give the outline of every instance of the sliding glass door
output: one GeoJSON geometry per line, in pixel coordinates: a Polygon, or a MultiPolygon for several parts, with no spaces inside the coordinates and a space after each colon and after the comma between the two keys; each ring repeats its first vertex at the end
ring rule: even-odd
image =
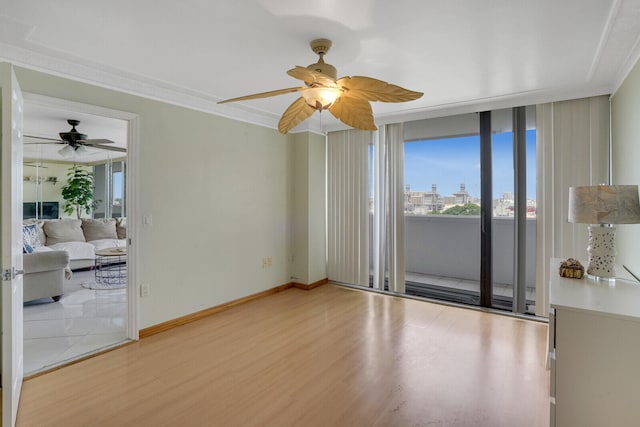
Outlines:
{"type": "MultiPolygon", "coordinates": [[[[480,237],[480,144],[476,114],[459,117],[456,128],[446,127],[444,132],[437,132],[431,129],[418,130],[423,138],[409,140],[404,144],[405,222],[405,264],[406,292],[412,295],[443,299],[477,305],[479,301],[480,237]]],[[[404,135],[418,131],[409,126],[404,135]]]]}
{"type": "Polygon", "coordinates": [[[522,109],[520,128],[524,130],[514,139],[513,109],[424,120],[405,124],[404,162],[405,260],[406,292],[412,295],[523,312],[528,312],[535,304],[535,109],[522,109]]]}
{"type": "Polygon", "coordinates": [[[536,143],[535,110],[532,106],[523,110],[523,122],[519,125],[512,109],[492,111],[493,219],[492,229],[493,233],[493,255],[492,306],[523,313],[535,311],[535,262],[536,240],[536,143]],[[524,127],[518,136],[519,126],[524,127]],[[522,259],[518,260],[519,251],[522,259]],[[520,296],[521,302],[516,301],[520,296]]]}

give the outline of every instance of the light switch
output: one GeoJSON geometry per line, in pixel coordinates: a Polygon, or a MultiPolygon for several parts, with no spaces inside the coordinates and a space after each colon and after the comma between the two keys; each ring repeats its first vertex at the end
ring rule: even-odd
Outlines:
{"type": "Polygon", "coordinates": [[[147,214],[143,215],[143,226],[146,227],[151,227],[152,225],[152,215],[150,214],[147,214]]]}

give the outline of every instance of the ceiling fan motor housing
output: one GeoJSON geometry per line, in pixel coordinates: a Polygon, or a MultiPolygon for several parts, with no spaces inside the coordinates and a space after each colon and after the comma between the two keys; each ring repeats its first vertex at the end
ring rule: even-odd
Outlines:
{"type": "Polygon", "coordinates": [[[62,140],[67,142],[73,144],[77,141],[82,141],[87,139],[87,135],[81,133],[76,130],[75,126],[79,125],[80,121],[76,120],[69,119],[67,120],[68,124],[72,126],[71,130],[67,132],[60,132],[59,135],[62,140]]]}
{"type": "Polygon", "coordinates": [[[337,71],[335,67],[330,64],[325,63],[323,57],[329,50],[332,46],[332,42],[327,39],[317,39],[310,42],[310,46],[314,53],[318,54],[320,58],[319,58],[318,62],[308,65],[307,68],[327,75],[333,78],[334,80],[337,79],[337,71]]]}

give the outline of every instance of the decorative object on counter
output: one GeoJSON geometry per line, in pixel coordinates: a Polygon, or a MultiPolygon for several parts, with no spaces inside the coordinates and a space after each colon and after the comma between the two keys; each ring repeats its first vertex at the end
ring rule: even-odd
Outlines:
{"type": "Polygon", "coordinates": [[[581,263],[577,260],[573,258],[569,258],[560,263],[559,272],[560,276],[563,277],[581,279],[584,274],[584,268],[581,263]]]}
{"type": "Polygon", "coordinates": [[[569,209],[568,218],[569,222],[589,224],[589,245],[587,249],[589,258],[586,273],[597,277],[606,278],[615,278],[615,228],[610,224],[631,224],[640,223],[640,207],[638,189],[638,185],[599,185],[595,186],[571,187],[569,191],[569,209]]]}

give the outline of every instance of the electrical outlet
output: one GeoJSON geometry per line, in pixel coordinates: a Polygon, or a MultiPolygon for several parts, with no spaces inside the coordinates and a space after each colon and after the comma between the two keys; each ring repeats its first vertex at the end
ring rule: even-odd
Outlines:
{"type": "Polygon", "coordinates": [[[146,297],[150,296],[150,285],[148,284],[141,284],[140,291],[140,296],[142,297],[146,297]]]}

